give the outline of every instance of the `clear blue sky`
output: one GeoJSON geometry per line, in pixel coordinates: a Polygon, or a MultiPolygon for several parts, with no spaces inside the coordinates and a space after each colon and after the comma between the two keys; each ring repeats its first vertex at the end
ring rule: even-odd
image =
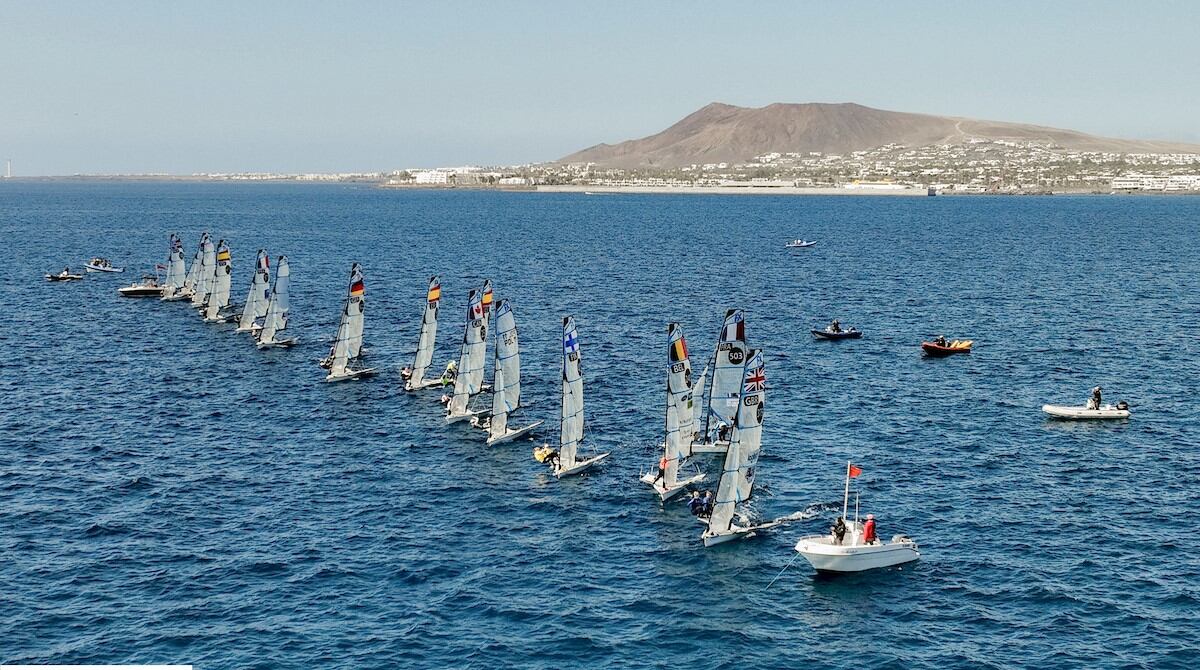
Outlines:
{"type": "Polygon", "coordinates": [[[0,0],[0,159],[12,158],[16,174],[160,172],[380,170],[419,165],[504,164],[555,159],[578,148],[652,134],[711,100],[752,107],[778,102],[855,102],[888,109],[1035,123],[1115,136],[1200,142],[1200,2],[720,2],[177,2],[0,0]]]}

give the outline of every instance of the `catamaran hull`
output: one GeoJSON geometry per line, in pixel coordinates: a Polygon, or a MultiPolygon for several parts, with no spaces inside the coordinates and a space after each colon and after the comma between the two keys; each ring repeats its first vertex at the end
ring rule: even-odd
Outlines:
{"type": "Polygon", "coordinates": [[[504,435],[497,438],[489,438],[486,443],[489,447],[494,445],[506,443],[524,436],[528,434],[545,422],[539,420],[534,423],[516,430],[507,432],[504,435]]]}
{"type": "Polygon", "coordinates": [[[560,478],[580,474],[608,457],[611,454],[606,452],[589,459],[582,461],[577,461],[575,465],[569,468],[555,471],[556,477],[560,478]]]}
{"type": "Polygon", "coordinates": [[[370,368],[371,369],[352,370],[348,370],[341,373],[330,373],[325,379],[326,382],[335,382],[360,379],[366,377],[376,375],[376,369],[370,368]]]}

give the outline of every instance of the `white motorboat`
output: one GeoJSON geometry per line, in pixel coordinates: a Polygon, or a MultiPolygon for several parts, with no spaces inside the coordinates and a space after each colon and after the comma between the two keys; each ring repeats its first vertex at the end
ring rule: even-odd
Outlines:
{"type": "Polygon", "coordinates": [[[69,268],[65,268],[62,272],[55,274],[45,274],[45,280],[53,282],[66,282],[82,280],[83,276],[78,274],[72,274],[69,270],[69,268]]]}
{"type": "Polygon", "coordinates": [[[425,375],[432,363],[436,342],[437,322],[441,292],[439,276],[430,276],[426,299],[423,309],[422,321],[417,349],[412,367],[408,370],[404,387],[408,392],[436,386],[444,386],[442,378],[425,379],[425,375]]]}
{"type": "Polygon", "coordinates": [[[130,286],[122,287],[117,289],[118,293],[123,297],[161,297],[163,289],[156,276],[144,275],[140,281],[132,283],[130,286]]]}
{"type": "Polygon", "coordinates": [[[815,241],[807,241],[803,239],[796,239],[785,244],[785,248],[805,248],[814,246],[817,242],[815,241]]]}
{"type": "Polygon", "coordinates": [[[501,299],[495,308],[496,326],[496,339],[491,414],[484,422],[488,432],[487,447],[514,440],[527,435],[543,423],[540,419],[527,425],[514,427],[509,424],[510,416],[521,408],[521,383],[519,345],[514,313],[508,299],[501,299]]]}
{"type": "Polygon", "coordinates": [[[916,542],[903,535],[894,535],[889,542],[862,543],[862,523],[855,521],[847,525],[847,532],[840,544],[833,534],[805,536],[799,539],[794,548],[819,572],[846,573],[894,566],[918,560],[920,553],[916,542]]]}
{"type": "Polygon", "coordinates": [[[262,327],[256,333],[256,345],[258,349],[291,347],[296,343],[298,338],[284,336],[288,323],[290,304],[290,272],[287,256],[280,256],[276,268],[273,290],[271,291],[262,327]]]}
{"type": "Polygon", "coordinates": [[[680,469],[691,453],[691,444],[695,436],[695,427],[691,381],[691,369],[686,342],[680,324],[671,322],[668,326],[668,346],[665,427],[662,456],[659,460],[658,467],[640,477],[640,481],[651,486],[659,496],[661,501],[665,502],[686,490],[688,486],[704,481],[706,475],[700,471],[691,476],[681,476],[680,469]]]}
{"type": "Polygon", "coordinates": [[[1042,408],[1043,412],[1057,419],[1072,420],[1097,420],[1128,419],[1132,415],[1126,403],[1122,402],[1115,405],[1108,404],[1095,408],[1087,406],[1070,406],[1046,404],[1042,408]]]}
{"type": "Polygon", "coordinates": [[[108,260],[100,257],[96,257],[89,260],[85,266],[87,272],[96,272],[119,273],[125,269],[116,267],[108,260]]]}
{"type": "Polygon", "coordinates": [[[377,370],[361,366],[365,300],[365,282],[359,263],[354,263],[351,269],[346,300],[344,304],[336,338],[329,359],[329,372],[325,379],[329,382],[357,379],[373,375],[377,370]]]}
{"type": "MultiPolygon", "coordinates": [[[[906,536],[897,534],[888,542],[866,537],[866,525],[858,519],[858,504],[856,499],[856,518],[852,521],[847,521],[850,478],[860,475],[862,471],[851,463],[847,462],[842,516],[838,519],[844,522],[840,538],[836,529],[825,535],[813,535],[801,537],[795,546],[795,550],[808,561],[818,572],[847,573],[894,566],[917,560],[921,557],[916,542],[906,536]]],[[[868,524],[874,525],[874,515],[868,515],[868,524]]]]}
{"type": "MultiPolygon", "coordinates": [[[[485,310],[481,292],[472,289],[468,296],[468,305],[465,328],[453,390],[445,418],[447,424],[470,419],[475,416],[485,414],[487,410],[471,410],[468,405],[473,397],[483,391],[483,380],[486,362],[487,332],[487,314],[485,310]]],[[[484,285],[486,290],[490,290],[490,281],[484,285]]]]}

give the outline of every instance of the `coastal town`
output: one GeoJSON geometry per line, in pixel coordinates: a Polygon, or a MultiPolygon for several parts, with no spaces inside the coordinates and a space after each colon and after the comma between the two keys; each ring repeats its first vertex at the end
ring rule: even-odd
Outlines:
{"type": "Polygon", "coordinates": [[[1041,143],[978,139],[964,143],[914,147],[891,143],[874,149],[840,154],[813,152],[768,152],[739,163],[709,163],[666,168],[617,168],[588,163],[550,162],[508,166],[417,166],[381,172],[304,173],[241,172],[237,173],[199,173],[183,176],[150,174],[125,176],[140,179],[178,179],[224,181],[356,182],[388,188],[457,188],[562,191],[580,190],[741,192],[826,194],[839,193],[902,195],[1106,193],[1200,193],[1200,153],[1126,153],[1078,151],[1041,143]]]}

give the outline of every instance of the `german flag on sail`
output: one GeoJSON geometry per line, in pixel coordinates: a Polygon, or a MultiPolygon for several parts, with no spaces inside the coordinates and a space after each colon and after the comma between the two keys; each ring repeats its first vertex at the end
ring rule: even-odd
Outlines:
{"type": "Polygon", "coordinates": [[[356,270],[351,279],[349,291],[349,295],[353,297],[363,296],[365,290],[363,277],[362,273],[356,270]]]}
{"type": "Polygon", "coordinates": [[[688,356],[688,353],[685,340],[681,337],[673,342],[670,347],[669,355],[669,359],[671,363],[680,362],[686,360],[688,356]]]}

